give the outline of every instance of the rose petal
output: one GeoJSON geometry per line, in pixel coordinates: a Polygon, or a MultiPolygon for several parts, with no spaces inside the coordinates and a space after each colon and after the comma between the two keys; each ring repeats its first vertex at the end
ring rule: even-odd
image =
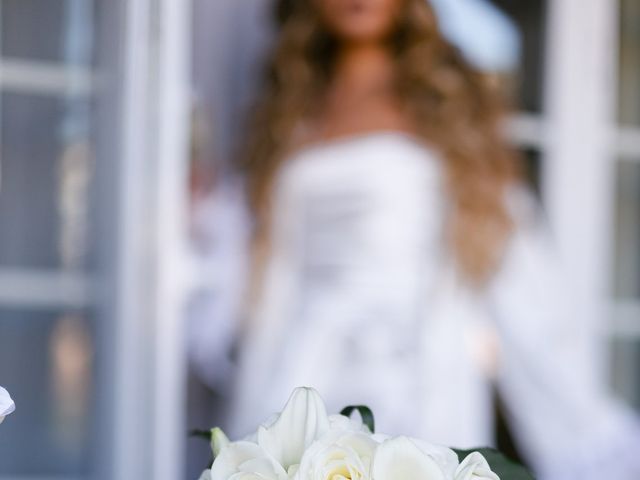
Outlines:
{"type": "Polygon", "coordinates": [[[200,480],[211,480],[211,470],[207,469],[208,470],[203,471],[199,479],[200,480]]]}
{"type": "Polygon", "coordinates": [[[303,456],[298,472],[297,480],[324,480],[328,478],[337,479],[344,477],[354,479],[370,479],[370,465],[378,444],[372,438],[370,434],[360,431],[335,431],[331,430],[309,447],[303,456]]]}
{"type": "MultiPolygon", "coordinates": [[[[281,468],[273,460],[268,458],[266,452],[256,444],[249,442],[242,441],[231,443],[223,448],[214,462],[211,469],[211,480],[228,480],[237,473],[243,471],[243,466],[252,465],[250,462],[255,462],[260,459],[264,463],[256,463],[253,465],[261,465],[261,469],[268,475],[269,469],[264,465],[269,465],[271,474],[264,478],[277,479],[281,477],[280,472],[281,468]]],[[[244,469],[245,474],[247,469],[244,469]]]]}
{"type": "Polygon", "coordinates": [[[4,419],[4,418],[15,410],[15,405],[12,399],[7,390],[0,386],[0,424],[4,419]]]}
{"type": "Polygon", "coordinates": [[[356,431],[360,431],[365,433],[369,433],[369,429],[362,421],[358,416],[351,417],[347,417],[342,415],[330,415],[329,418],[330,430],[356,431]]]}
{"type": "Polygon", "coordinates": [[[459,466],[454,477],[455,480],[500,480],[497,474],[492,471],[488,463],[482,454],[478,452],[473,452],[467,456],[459,466]]]}
{"type": "Polygon", "coordinates": [[[261,458],[254,458],[242,463],[239,467],[239,471],[242,473],[250,473],[258,475],[262,478],[270,479],[275,478],[281,478],[286,477],[285,471],[270,458],[263,457],[261,458]]]}
{"type": "Polygon", "coordinates": [[[453,477],[459,464],[458,456],[453,450],[447,447],[435,444],[432,444],[421,440],[412,438],[411,441],[424,453],[433,459],[437,463],[444,473],[445,477],[449,479],[453,477]]]}
{"type": "Polygon", "coordinates": [[[229,478],[229,480],[269,480],[270,478],[271,477],[266,477],[257,473],[249,472],[238,472],[229,478]]]}
{"type": "Polygon", "coordinates": [[[398,437],[386,441],[379,446],[374,457],[372,469],[372,480],[405,480],[409,479],[432,480],[445,480],[446,478],[442,469],[435,460],[421,450],[413,441],[406,437],[398,437]]]}

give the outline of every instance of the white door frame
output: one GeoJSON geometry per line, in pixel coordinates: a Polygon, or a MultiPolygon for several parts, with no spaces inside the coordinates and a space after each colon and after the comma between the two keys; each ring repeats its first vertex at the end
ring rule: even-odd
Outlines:
{"type": "Polygon", "coordinates": [[[190,104],[189,38],[190,10],[188,1],[158,0],[131,0],[121,3],[124,28],[121,109],[120,200],[117,216],[119,225],[116,285],[116,328],[113,373],[114,426],[112,430],[113,460],[112,479],[135,480],[149,477],[158,480],[174,480],[183,476],[183,447],[186,433],[184,397],[186,393],[182,329],[184,295],[186,291],[186,263],[185,216],[187,212],[187,181],[190,104]]]}
{"type": "Polygon", "coordinates": [[[617,0],[550,0],[549,7],[546,72],[546,152],[543,182],[543,195],[554,234],[572,284],[576,292],[577,314],[584,319],[585,327],[602,329],[604,320],[609,320],[611,299],[612,246],[615,182],[614,172],[615,160],[614,147],[617,64],[617,53],[619,8],[617,0]]]}

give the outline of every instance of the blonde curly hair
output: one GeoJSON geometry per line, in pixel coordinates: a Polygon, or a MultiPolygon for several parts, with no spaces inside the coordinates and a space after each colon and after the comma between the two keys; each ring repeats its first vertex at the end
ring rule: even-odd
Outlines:
{"type": "MultiPolygon", "coordinates": [[[[501,130],[505,110],[503,98],[489,84],[486,77],[470,66],[459,51],[446,40],[440,32],[434,10],[425,0],[403,0],[402,12],[388,41],[395,62],[396,74],[395,92],[405,113],[415,126],[417,134],[440,153],[446,178],[448,201],[448,243],[459,270],[473,284],[483,286],[497,268],[514,223],[505,204],[505,190],[519,178],[517,155],[504,139],[501,130]]],[[[251,133],[242,164],[247,180],[250,203],[256,218],[256,244],[261,252],[268,246],[270,199],[274,178],[286,157],[286,151],[296,127],[313,116],[330,81],[338,46],[336,41],[324,27],[313,0],[281,0],[276,9],[280,32],[270,60],[264,89],[252,117],[251,133]]]]}

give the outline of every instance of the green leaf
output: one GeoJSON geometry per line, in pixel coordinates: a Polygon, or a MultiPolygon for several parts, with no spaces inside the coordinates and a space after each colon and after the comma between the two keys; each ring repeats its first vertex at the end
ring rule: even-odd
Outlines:
{"type": "Polygon", "coordinates": [[[194,429],[189,432],[189,437],[196,437],[204,439],[210,442],[211,442],[212,436],[212,430],[200,430],[194,429]]]}
{"type": "Polygon", "coordinates": [[[479,452],[485,457],[491,468],[502,480],[534,480],[533,476],[525,467],[510,459],[495,449],[489,448],[479,448],[481,449],[461,450],[454,449],[458,456],[461,463],[470,453],[479,452]]]}
{"type": "Polygon", "coordinates": [[[347,406],[339,413],[344,416],[349,417],[353,414],[354,411],[358,411],[361,417],[363,422],[369,429],[371,433],[375,433],[375,422],[373,413],[369,407],[362,405],[355,406],[347,406]]]}

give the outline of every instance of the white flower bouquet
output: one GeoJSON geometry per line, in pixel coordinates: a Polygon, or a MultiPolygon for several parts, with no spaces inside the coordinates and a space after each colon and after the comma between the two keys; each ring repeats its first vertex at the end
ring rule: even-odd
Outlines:
{"type": "Polygon", "coordinates": [[[12,399],[7,390],[0,386],[0,423],[4,422],[4,418],[15,410],[15,405],[12,399]]]}
{"type": "Polygon", "coordinates": [[[328,415],[322,399],[314,389],[298,388],[292,394],[283,411],[272,420],[259,427],[256,433],[240,441],[231,442],[220,429],[193,432],[210,440],[214,458],[210,468],[203,472],[200,480],[504,480],[529,480],[533,478],[524,469],[493,450],[459,451],[404,436],[395,437],[374,433],[373,415],[367,407],[347,407],[338,415],[328,415]],[[361,418],[350,417],[357,410],[361,418]]]}

